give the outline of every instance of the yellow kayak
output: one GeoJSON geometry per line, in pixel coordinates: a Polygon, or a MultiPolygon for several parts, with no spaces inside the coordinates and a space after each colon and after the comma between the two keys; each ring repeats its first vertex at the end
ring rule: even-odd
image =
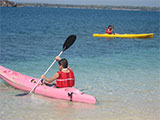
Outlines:
{"type": "Polygon", "coordinates": [[[93,34],[93,37],[101,37],[114,38],[152,38],[154,35],[154,33],[150,33],[146,34],[93,34]]]}

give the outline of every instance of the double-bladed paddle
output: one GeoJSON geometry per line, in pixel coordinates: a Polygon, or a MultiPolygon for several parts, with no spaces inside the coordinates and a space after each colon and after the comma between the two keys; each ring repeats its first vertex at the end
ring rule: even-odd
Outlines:
{"type": "MultiPolygon", "coordinates": [[[[62,51],[60,52],[58,56],[62,56],[60,55],[67,49],[74,43],[76,39],[76,35],[70,35],[66,40],[63,45],[62,51]]],[[[16,96],[22,96],[32,93],[37,86],[40,82],[42,79],[40,79],[32,89],[30,92],[21,94],[17,94],[16,96]]],[[[56,60],[54,60],[47,70],[44,72],[44,74],[45,76],[54,64],[55,64],[56,60]]]]}

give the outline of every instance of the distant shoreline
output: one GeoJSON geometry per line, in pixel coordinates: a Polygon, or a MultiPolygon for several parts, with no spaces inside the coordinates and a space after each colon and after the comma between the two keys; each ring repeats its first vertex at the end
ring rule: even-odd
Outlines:
{"type": "Polygon", "coordinates": [[[0,7],[46,7],[61,8],[71,8],[86,9],[95,9],[110,10],[123,10],[138,11],[160,11],[160,7],[155,7],[139,6],[121,6],[105,5],[77,5],[61,4],[56,4],[40,3],[16,3],[11,1],[5,0],[1,0],[0,3],[0,7]]]}

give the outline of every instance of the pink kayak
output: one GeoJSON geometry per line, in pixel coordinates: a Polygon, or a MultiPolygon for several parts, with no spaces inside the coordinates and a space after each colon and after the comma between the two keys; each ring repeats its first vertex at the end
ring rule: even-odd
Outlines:
{"type": "MultiPolygon", "coordinates": [[[[59,88],[51,87],[44,85],[39,84],[34,90],[33,92],[37,94],[58,99],[68,100],[69,101],[80,102],[92,104],[96,104],[96,99],[95,97],[84,93],[75,88],[68,87],[66,88],[59,88]]],[[[39,79],[35,78],[25,75],[22,74],[18,72],[10,70],[2,66],[0,66],[0,78],[2,79],[12,86],[18,89],[26,91],[31,91],[31,90],[35,85],[36,83],[34,82],[38,82],[39,79]]]]}

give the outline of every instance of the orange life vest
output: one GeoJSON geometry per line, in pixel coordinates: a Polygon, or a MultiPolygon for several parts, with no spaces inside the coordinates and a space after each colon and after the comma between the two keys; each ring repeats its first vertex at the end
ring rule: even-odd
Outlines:
{"type": "Polygon", "coordinates": [[[56,72],[60,75],[59,76],[56,81],[56,87],[61,88],[66,87],[70,87],[74,86],[75,82],[75,79],[73,71],[70,69],[69,68],[70,72],[69,73],[65,73],[61,71],[56,72]]]}

